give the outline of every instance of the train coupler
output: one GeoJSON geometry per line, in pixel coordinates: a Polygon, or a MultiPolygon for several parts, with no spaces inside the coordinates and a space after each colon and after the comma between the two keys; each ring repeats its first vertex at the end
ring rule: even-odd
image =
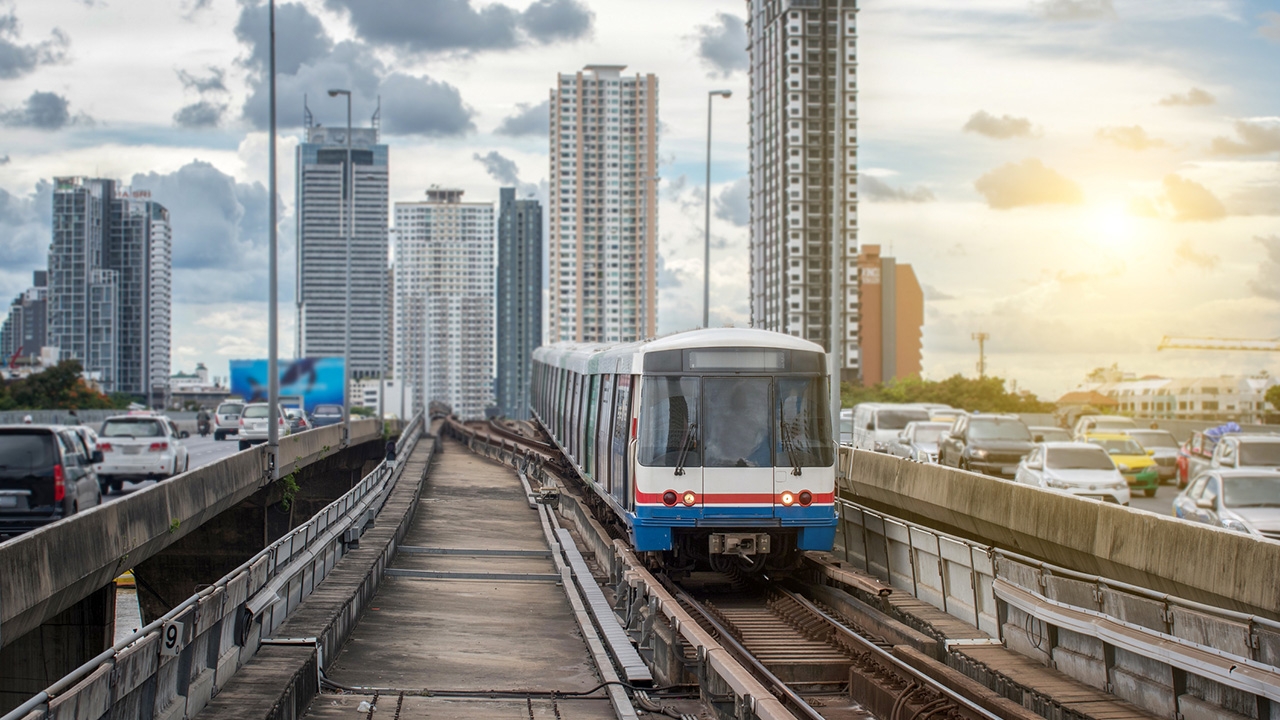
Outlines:
{"type": "Polygon", "coordinates": [[[768,554],[771,550],[771,537],[766,533],[714,533],[709,536],[709,553],[714,554],[734,555],[744,557],[760,554],[768,554]]]}

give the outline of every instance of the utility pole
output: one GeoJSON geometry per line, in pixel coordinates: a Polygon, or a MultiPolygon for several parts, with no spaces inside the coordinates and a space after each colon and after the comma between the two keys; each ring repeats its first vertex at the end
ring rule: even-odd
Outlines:
{"type": "Polygon", "coordinates": [[[269,225],[268,340],[268,435],[267,450],[269,467],[267,480],[273,482],[278,478],[279,421],[278,319],[278,287],[277,172],[276,61],[275,2],[271,0],[269,4],[269,225]]]}
{"type": "Polygon", "coordinates": [[[985,342],[991,337],[988,333],[980,331],[971,335],[972,339],[977,341],[979,345],[979,360],[977,364],[980,379],[985,378],[986,363],[985,354],[985,342]]]}

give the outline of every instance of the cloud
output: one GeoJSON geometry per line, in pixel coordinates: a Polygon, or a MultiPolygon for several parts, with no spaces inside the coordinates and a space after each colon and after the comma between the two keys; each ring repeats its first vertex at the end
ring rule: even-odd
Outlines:
{"type": "Polygon", "coordinates": [[[183,17],[188,20],[192,20],[198,13],[211,7],[212,5],[212,0],[182,0],[181,6],[183,17]]]}
{"type": "Polygon", "coordinates": [[[711,76],[730,77],[734,72],[747,70],[749,61],[747,51],[748,41],[744,19],[733,14],[719,12],[712,24],[702,25],[697,28],[696,39],[699,56],[704,63],[712,68],[711,76]]]}
{"type": "Polygon", "coordinates": [[[750,221],[749,192],[749,180],[746,176],[736,180],[716,196],[713,205],[716,218],[724,220],[737,227],[747,227],[750,221]]]}
{"type": "Polygon", "coordinates": [[[990,171],[975,181],[974,186],[985,198],[991,209],[1008,209],[1025,206],[1048,204],[1078,204],[1083,202],[1083,195],[1079,186],[1073,181],[1045,166],[1039,159],[1029,158],[1020,163],[1009,163],[990,171]]]}
{"type": "Polygon", "coordinates": [[[1212,140],[1211,149],[1215,154],[1232,155],[1241,155],[1262,154],[1280,151],[1280,123],[1266,123],[1237,120],[1234,125],[1239,141],[1224,137],[1217,137],[1212,140]]]}
{"type": "Polygon", "coordinates": [[[368,42],[397,48],[412,53],[463,53],[508,50],[530,43],[545,44],[590,36],[595,15],[578,0],[537,0],[523,12],[498,2],[474,8],[471,0],[324,0],[328,9],[346,14],[359,37],[368,42]]]}
{"type": "Polygon", "coordinates": [[[1045,18],[1056,21],[1073,21],[1114,18],[1116,14],[1111,0],[1043,0],[1045,1],[1032,3],[1036,10],[1045,18]]]}
{"type": "Polygon", "coordinates": [[[1211,105],[1216,102],[1216,98],[1210,93],[1197,87],[1193,87],[1187,92],[1183,94],[1171,94],[1161,99],[1158,104],[1164,106],[1202,106],[1211,105]]]}
{"type": "Polygon", "coordinates": [[[1138,196],[1131,199],[1129,203],[1128,209],[1130,213],[1136,216],[1150,218],[1156,218],[1160,216],[1159,210],[1149,197],[1138,196]]]}
{"type": "Polygon", "coordinates": [[[929,284],[921,284],[923,296],[926,300],[935,302],[955,299],[955,296],[948,294],[929,284]]]}
{"type": "Polygon", "coordinates": [[[473,159],[482,164],[488,174],[503,186],[516,186],[519,182],[518,168],[515,162],[495,151],[491,151],[483,156],[478,153],[473,153],[473,159]]]}
{"type": "Polygon", "coordinates": [[[1189,239],[1182,239],[1175,251],[1175,258],[1176,264],[1184,264],[1191,265],[1208,270],[1216,268],[1220,263],[1220,258],[1217,254],[1197,252],[1189,239]]]}
{"type": "Polygon", "coordinates": [[[1256,295],[1274,300],[1280,301],[1280,235],[1272,235],[1268,236],[1255,236],[1254,240],[1263,245],[1267,254],[1267,260],[1260,266],[1258,275],[1250,283],[1250,288],[1256,295]]]}
{"type": "Polygon", "coordinates": [[[178,126],[188,128],[208,128],[218,126],[227,108],[225,104],[217,104],[206,100],[202,100],[183,107],[173,115],[173,119],[178,126]]]}
{"type": "Polygon", "coordinates": [[[1258,29],[1258,34],[1264,38],[1274,42],[1280,42],[1280,13],[1276,12],[1265,12],[1260,17],[1264,22],[1258,29]]]}
{"type": "Polygon", "coordinates": [[[517,103],[516,112],[504,118],[496,130],[496,134],[516,137],[523,136],[547,136],[549,132],[550,117],[549,112],[549,100],[545,100],[536,105],[530,105],[526,103],[517,103]]]}
{"type": "Polygon", "coordinates": [[[383,130],[389,134],[434,137],[454,137],[464,135],[476,129],[472,119],[476,111],[463,102],[459,90],[447,82],[395,73],[384,79],[381,84],[383,130]]]}
{"type": "Polygon", "coordinates": [[[205,77],[198,77],[185,70],[177,70],[177,76],[185,88],[202,94],[212,92],[226,92],[225,77],[225,70],[210,66],[208,69],[209,75],[205,77]]]}
{"type": "MultiPolygon", "coordinates": [[[[334,45],[321,20],[300,3],[283,3],[276,6],[276,68],[279,75],[295,75],[304,64],[312,63],[322,58],[331,51],[334,45]]],[[[265,72],[269,62],[268,9],[265,3],[255,1],[243,3],[234,33],[240,42],[249,46],[250,56],[241,63],[246,67],[257,72],[265,72]]]]}
{"type": "Polygon", "coordinates": [[[47,255],[51,239],[52,185],[46,181],[41,181],[28,196],[13,195],[0,188],[0,267],[26,272],[47,266],[47,255]]]}
{"type": "Polygon", "coordinates": [[[981,110],[971,116],[962,129],[968,132],[973,132],[996,139],[1008,139],[1016,137],[1029,137],[1033,135],[1033,128],[1029,119],[1005,115],[999,118],[981,110]]]}
{"type": "Polygon", "coordinates": [[[21,44],[20,24],[12,8],[8,13],[0,16],[0,79],[14,79],[30,73],[40,66],[61,62],[65,57],[70,43],[69,38],[60,28],[54,28],[51,32],[51,39],[32,45],[21,44]]]}
{"type": "Polygon", "coordinates": [[[917,186],[911,189],[903,188],[895,188],[876,177],[864,174],[859,176],[858,182],[860,194],[872,201],[903,202],[917,203],[934,201],[936,197],[931,190],[923,186],[917,186]]]}
{"type": "Polygon", "coordinates": [[[1174,220],[1178,222],[1213,221],[1226,217],[1226,210],[1221,201],[1202,185],[1174,174],[1164,177],[1165,201],[1174,211],[1174,220]]]}
{"type": "Polygon", "coordinates": [[[10,156],[7,154],[0,158],[0,166],[10,164],[11,160],[10,156]]]}
{"type": "Polygon", "coordinates": [[[1231,194],[1227,199],[1227,205],[1231,215],[1268,215],[1273,216],[1280,215],[1280,164],[1276,164],[1274,176],[1247,185],[1231,194]]]}
{"type": "Polygon", "coordinates": [[[1150,137],[1142,127],[1136,126],[1121,126],[1105,127],[1098,130],[1096,135],[1098,139],[1110,142],[1124,148],[1136,151],[1142,151],[1153,148],[1168,147],[1168,143],[1162,140],[1150,137]]]}
{"type": "Polygon", "coordinates": [[[83,114],[72,116],[69,110],[69,101],[64,97],[52,92],[35,91],[27,99],[21,107],[0,112],[0,124],[12,127],[28,127],[42,130],[55,131],[72,124],[92,124],[92,120],[83,114]]]}

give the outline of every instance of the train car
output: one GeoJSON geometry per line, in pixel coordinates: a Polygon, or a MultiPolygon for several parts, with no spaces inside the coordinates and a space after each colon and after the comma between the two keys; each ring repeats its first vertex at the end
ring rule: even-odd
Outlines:
{"type": "Polygon", "coordinates": [[[834,505],[835,457],[825,351],[819,345],[785,334],[753,329],[705,329],[679,333],[649,341],[618,345],[563,343],[541,347],[534,352],[532,401],[534,414],[592,492],[596,508],[627,529],[635,549],[671,567],[692,567],[700,562],[720,571],[735,565],[748,571],[789,564],[801,550],[831,550],[836,524],[834,505]]]}

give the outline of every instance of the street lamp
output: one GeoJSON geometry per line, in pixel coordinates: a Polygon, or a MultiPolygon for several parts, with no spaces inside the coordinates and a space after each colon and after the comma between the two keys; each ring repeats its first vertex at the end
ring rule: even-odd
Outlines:
{"type": "Polygon", "coordinates": [[[278,334],[278,285],[277,182],[276,52],[275,19],[275,1],[270,0],[269,7],[269,218],[268,353],[268,457],[269,466],[267,482],[273,482],[278,478],[279,404],[278,334]]]}
{"type": "Polygon", "coordinates": [[[342,223],[346,232],[345,252],[346,260],[345,283],[344,380],[344,419],[342,439],[342,446],[348,445],[350,440],[351,388],[351,300],[351,245],[354,232],[354,171],[352,165],[351,127],[352,103],[350,90],[330,89],[328,93],[330,97],[345,95],[347,102],[346,163],[344,169],[344,186],[349,179],[348,192],[350,200],[349,221],[342,223]]]}
{"type": "Polygon", "coordinates": [[[709,227],[711,210],[711,143],[712,121],[712,99],[717,95],[728,99],[731,95],[731,90],[713,90],[708,92],[708,116],[706,176],[706,192],[704,234],[704,290],[702,328],[709,328],[709,273],[710,239],[709,227]]]}

